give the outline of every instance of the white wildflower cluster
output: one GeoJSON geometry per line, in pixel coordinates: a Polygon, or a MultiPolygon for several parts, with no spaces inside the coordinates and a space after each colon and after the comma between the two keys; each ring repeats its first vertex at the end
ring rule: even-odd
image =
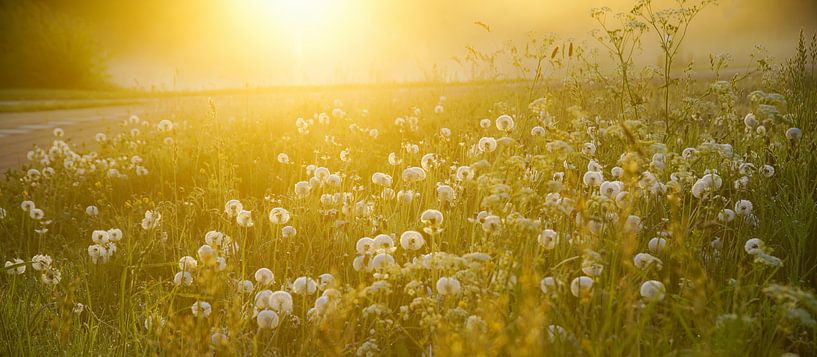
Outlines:
{"type": "Polygon", "coordinates": [[[87,249],[87,253],[94,264],[101,263],[107,263],[112,256],[117,252],[117,244],[123,237],[122,229],[114,228],[107,230],[96,230],[92,232],[91,237],[93,244],[89,245],[87,249]]]}

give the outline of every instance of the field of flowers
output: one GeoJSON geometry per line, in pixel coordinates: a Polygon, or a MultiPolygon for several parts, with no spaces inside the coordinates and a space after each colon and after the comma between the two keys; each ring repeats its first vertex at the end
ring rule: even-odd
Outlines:
{"type": "Polygon", "coordinates": [[[0,252],[6,272],[0,278],[0,355],[39,355],[515,355],[814,355],[817,343],[817,177],[814,57],[805,45],[791,62],[762,65],[748,76],[689,78],[666,91],[654,78],[621,76],[622,70],[597,77],[579,67],[564,70],[560,81],[539,84],[499,83],[330,91],[278,100],[247,111],[240,106],[177,106],[162,114],[124,119],[118,132],[99,133],[91,146],[72,142],[70,130],[55,129],[53,144],[31,150],[26,166],[10,171],[0,185],[0,252]]]}

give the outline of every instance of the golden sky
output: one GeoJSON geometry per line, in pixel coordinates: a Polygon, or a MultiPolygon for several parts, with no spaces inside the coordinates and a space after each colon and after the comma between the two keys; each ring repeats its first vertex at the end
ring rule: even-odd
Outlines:
{"type": "MultiPolygon", "coordinates": [[[[451,60],[452,56],[464,54],[464,45],[485,49],[495,49],[508,40],[522,41],[528,32],[557,34],[593,45],[587,34],[595,26],[588,14],[589,8],[605,6],[621,11],[628,9],[634,1],[616,0],[509,0],[495,1],[473,0],[157,0],[127,1],[69,0],[47,0],[51,5],[81,18],[90,24],[111,56],[111,74],[118,83],[171,86],[175,73],[178,88],[210,88],[227,86],[356,82],[422,80],[435,64],[455,79],[462,68],[451,60]],[[491,34],[474,25],[475,20],[491,25],[491,34]]],[[[721,0],[719,5],[707,9],[696,21],[684,47],[687,55],[702,61],[709,53],[730,52],[738,63],[746,63],[755,44],[762,44],[776,57],[788,57],[794,47],[798,31],[802,28],[810,32],[817,30],[817,1],[747,0],[721,0]]],[[[654,62],[656,55],[654,45],[645,43],[642,56],[643,61],[654,62]]],[[[667,1],[657,1],[659,7],[667,1]]]]}

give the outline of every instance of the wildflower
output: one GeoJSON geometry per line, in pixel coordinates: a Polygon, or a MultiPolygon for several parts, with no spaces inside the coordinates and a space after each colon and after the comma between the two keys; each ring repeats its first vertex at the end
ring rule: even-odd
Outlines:
{"type": "Polygon", "coordinates": [[[414,251],[418,250],[423,247],[425,243],[424,239],[420,233],[415,231],[407,231],[402,234],[400,238],[400,242],[401,246],[405,249],[414,251]]]}
{"type": "Polygon", "coordinates": [[[104,244],[109,242],[110,238],[110,236],[108,232],[103,230],[96,230],[92,232],[92,241],[98,244],[104,244]]]}
{"type": "Polygon", "coordinates": [[[595,154],[596,150],[596,145],[592,143],[588,142],[589,143],[584,143],[582,147],[582,152],[583,154],[588,156],[592,156],[595,154]]]}
{"type": "Polygon", "coordinates": [[[488,129],[491,125],[491,120],[486,118],[482,119],[481,119],[479,123],[480,127],[484,129],[488,129]]]}
{"type": "Polygon", "coordinates": [[[515,126],[515,125],[514,121],[512,117],[506,114],[503,114],[496,119],[496,128],[502,131],[509,132],[513,130],[515,126]]]}
{"type": "Polygon", "coordinates": [[[410,183],[413,182],[418,182],[426,180],[426,171],[419,167],[409,167],[403,171],[402,176],[403,181],[410,183]]]}
{"type": "Polygon", "coordinates": [[[386,253],[378,253],[370,262],[369,267],[372,269],[384,269],[395,264],[394,259],[390,254],[386,253]]]}
{"type": "Polygon", "coordinates": [[[32,208],[29,212],[29,216],[34,220],[38,221],[43,219],[44,217],[44,212],[42,209],[36,208],[32,208]]]}
{"type": "Polygon", "coordinates": [[[231,218],[235,217],[240,213],[243,211],[243,206],[239,200],[235,199],[230,199],[225,205],[225,212],[229,218],[231,218]]]}
{"type": "Polygon", "coordinates": [[[768,178],[774,176],[775,172],[775,170],[774,166],[766,164],[766,165],[763,166],[760,171],[761,171],[762,175],[768,178]]]}
{"type": "Polygon", "coordinates": [[[243,280],[237,282],[238,292],[241,293],[247,294],[252,292],[254,288],[254,284],[249,280],[243,280]]]}
{"type": "Polygon", "coordinates": [[[172,131],[174,126],[172,122],[171,121],[167,119],[162,119],[157,125],[157,129],[158,131],[163,133],[167,132],[172,131]]]}
{"type": "Polygon", "coordinates": [[[217,263],[218,256],[215,250],[210,245],[204,244],[196,251],[200,261],[207,265],[213,265],[217,263]]]}
{"type": "Polygon", "coordinates": [[[662,251],[666,246],[667,243],[665,239],[660,237],[653,237],[648,243],[648,247],[650,251],[654,253],[658,253],[662,251]]]}
{"type": "Polygon", "coordinates": [[[477,148],[482,152],[485,153],[492,152],[496,150],[497,146],[497,141],[492,137],[482,137],[478,142],[477,148]]]}
{"type": "Polygon", "coordinates": [[[44,271],[41,275],[41,280],[44,284],[52,286],[58,284],[61,280],[61,272],[58,270],[50,267],[44,271]]]}
{"type": "Polygon", "coordinates": [[[368,254],[372,252],[373,252],[374,242],[373,238],[367,237],[363,237],[358,240],[356,244],[356,251],[360,254],[368,254]]]}
{"type": "Polygon", "coordinates": [[[53,261],[51,257],[47,255],[36,255],[31,259],[32,263],[32,268],[36,271],[42,271],[46,270],[50,268],[53,261]]]}
{"type": "Polygon", "coordinates": [[[311,190],[311,187],[308,181],[299,181],[295,186],[295,190],[294,188],[295,194],[299,197],[305,197],[309,195],[311,190]]]}
{"type": "Polygon", "coordinates": [[[188,286],[192,285],[193,281],[193,278],[191,273],[187,271],[183,271],[181,272],[177,272],[174,277],[173,281],[174,285],[179,286],[188,286]]]}
{"type": "Polygon", "coordinates": [[[602,173],[597,171],[588,171],[584,174],[583,178],[583,182],[586,186],[590,187],[594,187],[598,186],[602,183],[603,179],[602,173]]]}
{"type": "Polygon", "coordinates": [[[443,216],[441,212],[437,210],[432,209],[428,209],[422,213],[420,219],[422,223],[432,226],[438,226],[442,224],[443,220],[443,216]]]}
{"type": "Polygon", "coordinates": [[[26,271],[26,267],[25,263],[22,259],[16,258],[5,262],[4,268],[5,268],[7,274],[12,275],[21,275],[26,271]],[[10,268],[11,266],[15,266],[14,268],[10,268]]]}
{"type": "Polygon", "coordinates": [[[752,113],[748,113],[744,118],[744,125],[750,128],[757,126],[758,122],[755,115],[752,113]]]}
{"type": "Polygon", "coordinates": [[[385,252],[389,253],[393,252],[396,248],[393,240],[391,236],[384,234],[379,234],[374,238],[372,248],[377,252],[385,252]]]}
{"type": "Polygon", "coordinates": [[[555,248],[559,241],[558,233],[551,229],[546,229],[540,233],[538,237],[538,242],[543,248],[547,250],[551,250],[555,248]]]}
{"type": "Polygon", "coordinates": [[[575,297],[579,297],[584,298],[588,297],[592,291],[593,283],[593,278],[586,276],[581,276],[576,278],[572,281],[570,286],[571,292],[575,297]]]}
{"type": "Polygon", "coordinates": [[[335,281],[335,277],[332,274],[326,273],[320,275],[318,280],[319,286],[318,286],[320,290],[325,290],[330,287],[334,286],[335,281]]]}
{"type": "Polygon", "coordinates": [[[282,164],[289,164],[289,156],[285,153],[279,153],[277,156],[277,161],[282,164]]]}
{"type": "Polygon", "coordinates": [[[291,217],[290,213],[285,209],[280,207],[276,207],[271,210],[269,214],[269,218],[270,222],[274,225],[282,225],[288,223],[291,217]]]}
{"type": "Polygon", "coordinates": [[[455,198],[455,193],[454,189],[450,186],[446,185],[441,185],[437,187],[437,198],[442,202],[452,202],[455,198]]]}
{"type": "Polygon", "coordinates": [[[456,295],[460,293],[461,288],[461,284],[456,278],[452,277],[442,277],[437,280],[436,286],[437,292],[441,295],[456,295]]]}
{"type": "Polygon", "coordinates": [[[740,200],[736,202],[735,207],[735,211],[737,215],[748,216],[752,213],[753,206],[751,201],[747,200],[740,200]]]}
{"type": "Polygon", "coordinates": [[[190,256],[185,256],[179,259],[179,268],[183,271],[195,271],[198,267],[198,261],[194,258],[190,256]]]}
{"type": "Polygon", "coordinates": [[[292,287],[292,291],[297,294],[304,295],[311,295],[315,293],[317,289],[317,284],[313,279],[306,277],[299,277],[293,282],[292,287]]]}
{"type": "Polygon", "coordinates": [[[502,222],[500,217],[495,215],[488,215],[481,219],[482,223],[481,225],[483,229],[486,233],[492,233],[496,232],[501,228],[502,222]]]}
{"type": "Polygon", "coordinates": [[[374,174],[373,173],[371,180],[373,184],[378,185],[384,187],[390,187],[392,184],[392,178],[391,176],[384,173],[378,172],[374,174]]]}
{"type": "Polygon", "coordinates": [[[659,281],[655,280],[650,280],[642,283],[640,290],[640,294],[645,300],[650,301],[661,301],[664,299],[666,290],[664,284],[659,281]]]}
{"type": "Polygon", "coordinates": [[[264,329],[274,329],[278,327],[279,323],[279,317],[277,313],[273,311],[269,310],[260,311],[256,317],[256,322],[259,328],[264,329]]]}
{"type": "Polygon", "coordinates": [[[269,308],[279,313],[284,314],[289,314],[292,312],[293,306],[292,296],[288,292],[284,291],[278,291],[270,293],[267,300],[267,304],[269,308]]]}
{"type": "Polygon", "coordinates": [[[634,266],[640,269],[645,270],[651,268],[649,267],[654,267],[660,270],[663,268],[663,262],[658,258],[651,255],[647,253],[639,253],[634,256],[633,260],[634,266]]]}
{"type": "Polygon", "coordinates": [[[205,301],[196,301],[191,307],[191,311],[194,317],[198,317],[207,318],[211,314],[212,310],[211,304],[205,301]]]}
{"type": "Polygon", "coordinates": [[[296,236],[297,232],[297,230],[292,226],[286,226],[282,228],[281,233],[283,238],[292,238],[296,236]]]}
{"type": "Polygon", "coordinates": [[[789,128],[786,132],[785,135],[787,139],[794,142],[799,141],[802,139],[802,133],[801,129],[795,127],[791,127],[793,128],[789,128]]]}
{"type": "Polygon", "coordinates": [[[92,205],[88,206],[87,206],[85,210],[86,215],[91,216],[96,216],[99,214],[99,210],[96,206],[92,205]]]}
{"type": "Polygon", "coordinates": [[[270,269],[261,267],[257,270],[254,275],[255,279],[258,284],[262,286],[266,286],[271,285],[274,281],[274,277],[273,273],[270,269]]]}
{"type": "Polygon", "coordinates": [[[725,223],[731,222],[736,216],[735,212],[732,210],[727,208],[722,210],[722,211],[718,213],[718,220],[725,223]]]}
{"type": "Polygon", "coordinates": [[[160,222],[162,217],[159,212],[154,212],[150,210],[147,210],[141,223],[141,227],[145,230],[149,230],[157,228],[160,222]]]}
{"type": "Polygon", "coordinates": [[[695,182],[692,188],[692,193],[694,197],[698,198],[702,198],[709,193],[716,191],[720,189],[722,185],[722,179],[716,174],[707,174],[695,182]]]}
{"type": "Polygon", "coordinates": [[[549,276],[544,278],[540,282],[540,288],[544,294],[551,294],[555,293],[558,288],[562,284],[553,277],[549,276]]]}
{"type": "Polygon", "coordinates": [[[251,211],[246,210],[242,210],[236,217],[236,221],[238,225],[242,227],[247,228],[254,226],[254,222],[252,219],[251,211]]]}

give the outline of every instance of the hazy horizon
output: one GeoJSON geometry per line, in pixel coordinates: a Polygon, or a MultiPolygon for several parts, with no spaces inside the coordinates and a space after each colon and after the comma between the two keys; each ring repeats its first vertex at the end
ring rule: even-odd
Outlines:
{"type": "MultiPolygon", "coordinates": [[[[122,86],[156,87],[174,89],[206,89],[242,86],[355,83],[423,80],[433,68],[446,73],[450,79],[461,79],[460,66],[450,59],[465,53],[465,44],[487,50],[496,49],[506,41],[522,41],[528,33],[556,33],[559,37],[595,46],[588,33],[596,26],[588,13],[591,8],[607,5],[615,11],[626,11],[635,1],[611,1],[581,0],[572,2],[519,0],[470,6],[468,1],[457,0],[438,4],[429,0],[404,2],[324,0],[217,0],[202,2],[187,0],[175,2],[152,0],[131,3],[88,0],[46,0],[49,6],[78,18],[88,25],[110,57],[108,72],[115,83],[122,86]],[[491,26],[490,34],[475,24],[476,20],[491,26]]],[[[794,51],[800,28],[812,33],[816,28],[817,1],[792,1],[780,3],[770,0],[726,0],[706,9],[695,21],[685,43],[683,60],[693,58],[700,64],[711,53],[732,53],[736,64],[746,64],[755,45],[761,45],[780,60],[794,51]]],[[[651,33],[646,33],[640,62],[651,63],[658,57],[651,33]]]]}

